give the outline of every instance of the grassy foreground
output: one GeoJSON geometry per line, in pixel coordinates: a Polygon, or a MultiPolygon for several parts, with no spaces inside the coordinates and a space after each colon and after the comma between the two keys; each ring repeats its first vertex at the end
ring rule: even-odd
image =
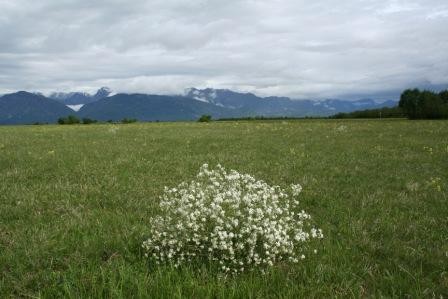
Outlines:
{"type": "Polygon", "coordinates": [[[448,297],[448,121],[364,120],[303,120],[202,123],[161,123],[121,125],[0,127],[0,297],[66,297],[70,298],[89,297],[240,298],[355,297],[448,297]],[[203,163],[222,165],[284,187],[292,183],[300,183],[304,186],[301,203],[325,234],[318,253],[293,266],[282,265],[262,276],[255,272],[225,279],[207,270],[158,268],[150,269],[142,256],[140,246],[148,231],[149,218],[153,215],[164,186],[172,186],[192,178],[203,163]]]}

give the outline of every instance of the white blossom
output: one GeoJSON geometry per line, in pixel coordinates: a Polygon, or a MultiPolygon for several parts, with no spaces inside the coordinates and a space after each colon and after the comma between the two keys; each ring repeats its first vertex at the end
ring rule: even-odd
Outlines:
{"type": "Polygon", "coordinates": [[[161,214],[151,219],[150,236],[142,245],[146,256],[157,264],[164,263],[172,263],[175,267],[198,258],[213,261],[218,261],[223,272],[233,274],[257,267],[273,266],[279,261],[289,261],[295,263],[305,258],[303,252],[311,238],[323,238],[322,231],[309,223],[311,216],[299,208],[297,198],[302,189],[299,184],[291,185],[290,193],[277,186],[272,186],[247,174],[241,174],[233,170],[227,171],[219,164],[215,170],[209,169],[207,164],[203,164],[194,181],[181,183],[175,188],[165,188],[160,201],[161,214]]]}

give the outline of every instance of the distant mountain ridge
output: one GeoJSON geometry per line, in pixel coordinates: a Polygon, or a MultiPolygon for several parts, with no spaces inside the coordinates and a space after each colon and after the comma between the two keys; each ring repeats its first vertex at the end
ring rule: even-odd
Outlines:
{"type": "Polygon", "coordinates": [[[295,100],[285,97],[260,97],[250,93],[241,93],[224,89],[202,89],[190,88],[182,95],[119,94],[113,94],[109,88],[103,87],[93,95],[79,92],[65,93],[53,93],[46,97],[40,94],[25,92],[17,92],[0,97],[0,124],[28,124],[37,122],[44,123],[54,123],[58,118],[72,114],[81,117],[93,118],[102,121],[112,120],[116,121],[126,118],[135,118],[142,121],[164,121],[195,120],[205,113],[215,118],[250,117],[260,116],[271,117],[288,117],[329,116],[341,112],[349,112],[362,109],[371,109],[396,106],[398,102],[390,101],[378,103],[370,99],[351,101],[332,99],[320,101],[304,100],[295,100]]]}
{"type": "Polygon", "coordinates": [[[60,102],[66,105],[79,105],[91,103],[99,100],[109,96],[113,92],[107,87],[102,87],[93,95],[83,92],[71,92],[67,93],[61,92],[57,92],[51,93],[48,97],[55,100],[60,102]]]}
{"type": "Polygon", "coordinates": [[[11,94],[3,95],[0,99],[0,124],[19,124],[42,123],[55,123],[59,117],[70,115],[74,112],[63,104],[51,99],[45,97],[41,95],[31,93],[23,91],[21,91],[11,94]]]}
{"type": "Polygon", "coordinates": [[[112,120],[120,120],[124,118],[134,118],[143,121],[166,121],[189,120],[194,120],[205,114],[209,114],[215,117],[223,117],[230,114],[230,110],[208,103],[201,102],[190,98],[179,96],[152,95],[142,94],[116,94],[116,95],[91,103],[84,105],[79,111],[79,115],[83,117],[87,117],[103,121],[112,120]]]}
{"type": "Polygon", "coordinates": [[[224,89],[210,89],[212,88],[202,89],[191,88],[186,90],[185,96],[204,102],[210,103],[218,106],[233,109],[235,114],[239,116],[295,116],[299,117],[308,116],[327,116],[332,115],[338,112],[348,112],[361,109],[370,109],[384,107],[392,107],[398,103],[390,100],[389,101],[378,103],[371,99],[365,99],[354,101],[347,101],[336,99],[329,99],[321,101],[303,100],[293,100],[287,97],[276,97],[274,96],[262,98],[250,93],[240,93],[224,89]]]}

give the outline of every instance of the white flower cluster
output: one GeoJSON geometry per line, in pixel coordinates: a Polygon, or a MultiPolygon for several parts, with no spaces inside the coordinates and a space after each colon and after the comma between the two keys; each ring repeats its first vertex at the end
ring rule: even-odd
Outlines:
{"type": "Polygon", "coordinates": [[[166,188],[160,203],[162,215],[151,219],[150,238],[143,243],[145,255],[157,263],[170,263],[177,267],[183,263],[201,259],[216,263],[222,271],[236,273],[256,267],[272,266],[275,262],[284,261],[297,262],[304,257],[304,243],[313,238],[323,238],[322,231],[310,225],[310,215],[299,209],[297,197],[302,189],[300,185],[292,185],[290,191],[283,190],[278,186],[272,186],[247,174],[241,174],[233,170],[228,172],[219,164],[215,170],[210,170],[205,163],[201,168],[195,180],[181,183],[178,187],[170,189],[166,188]]]}

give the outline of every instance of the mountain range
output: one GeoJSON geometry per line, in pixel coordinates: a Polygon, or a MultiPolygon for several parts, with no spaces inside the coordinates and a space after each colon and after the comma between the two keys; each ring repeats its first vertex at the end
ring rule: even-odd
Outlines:
{"type": "Polygon", "coordinates": [[[73,113],[73,111],[65,105],[54,100],[47,98],[42,95],[22,91],[1,96],[0,98],[0,124],[20,124],[43,123],[55,123],[59,117],[69,115],[73,113]]]}
{"type": "Polygon", "coordinates": [[[341,112],[397,106],[397,102],[391,100],[380,103],[370,99],[351,101],[336,99],[329,99],[321,101],[305,100],[295,100],[285,97],[260,97],[250,93],[242,93],[224,89],[199,89],[193,88],[187,89],[183,95],[162,95],[113,93],[109,88],[103,87],[93,94],[78,92],[64,93],[58,92],[45,96],[40,94],[21,91],[0,96],[0,124],[55,123],[59,117],[74,115],[96,119],[102,121],[112,120],[116,121],[126,118],[133,118],[143,121],[166,121],[195,120],[205,113],[215,118],[252,117],[256,116],[275,117],[329,116],[341,112]]]}
{"type": "Polygon", "coordinates": [[[107,87],[102,87],[93,95],[83,92],[69,92],[71,93],[55,92],[50,94],[49,97],[50,98],[60,102],[66,105],[82,105],[94,102],[99,100],[108,96],[113,92],[107,87]]]}

